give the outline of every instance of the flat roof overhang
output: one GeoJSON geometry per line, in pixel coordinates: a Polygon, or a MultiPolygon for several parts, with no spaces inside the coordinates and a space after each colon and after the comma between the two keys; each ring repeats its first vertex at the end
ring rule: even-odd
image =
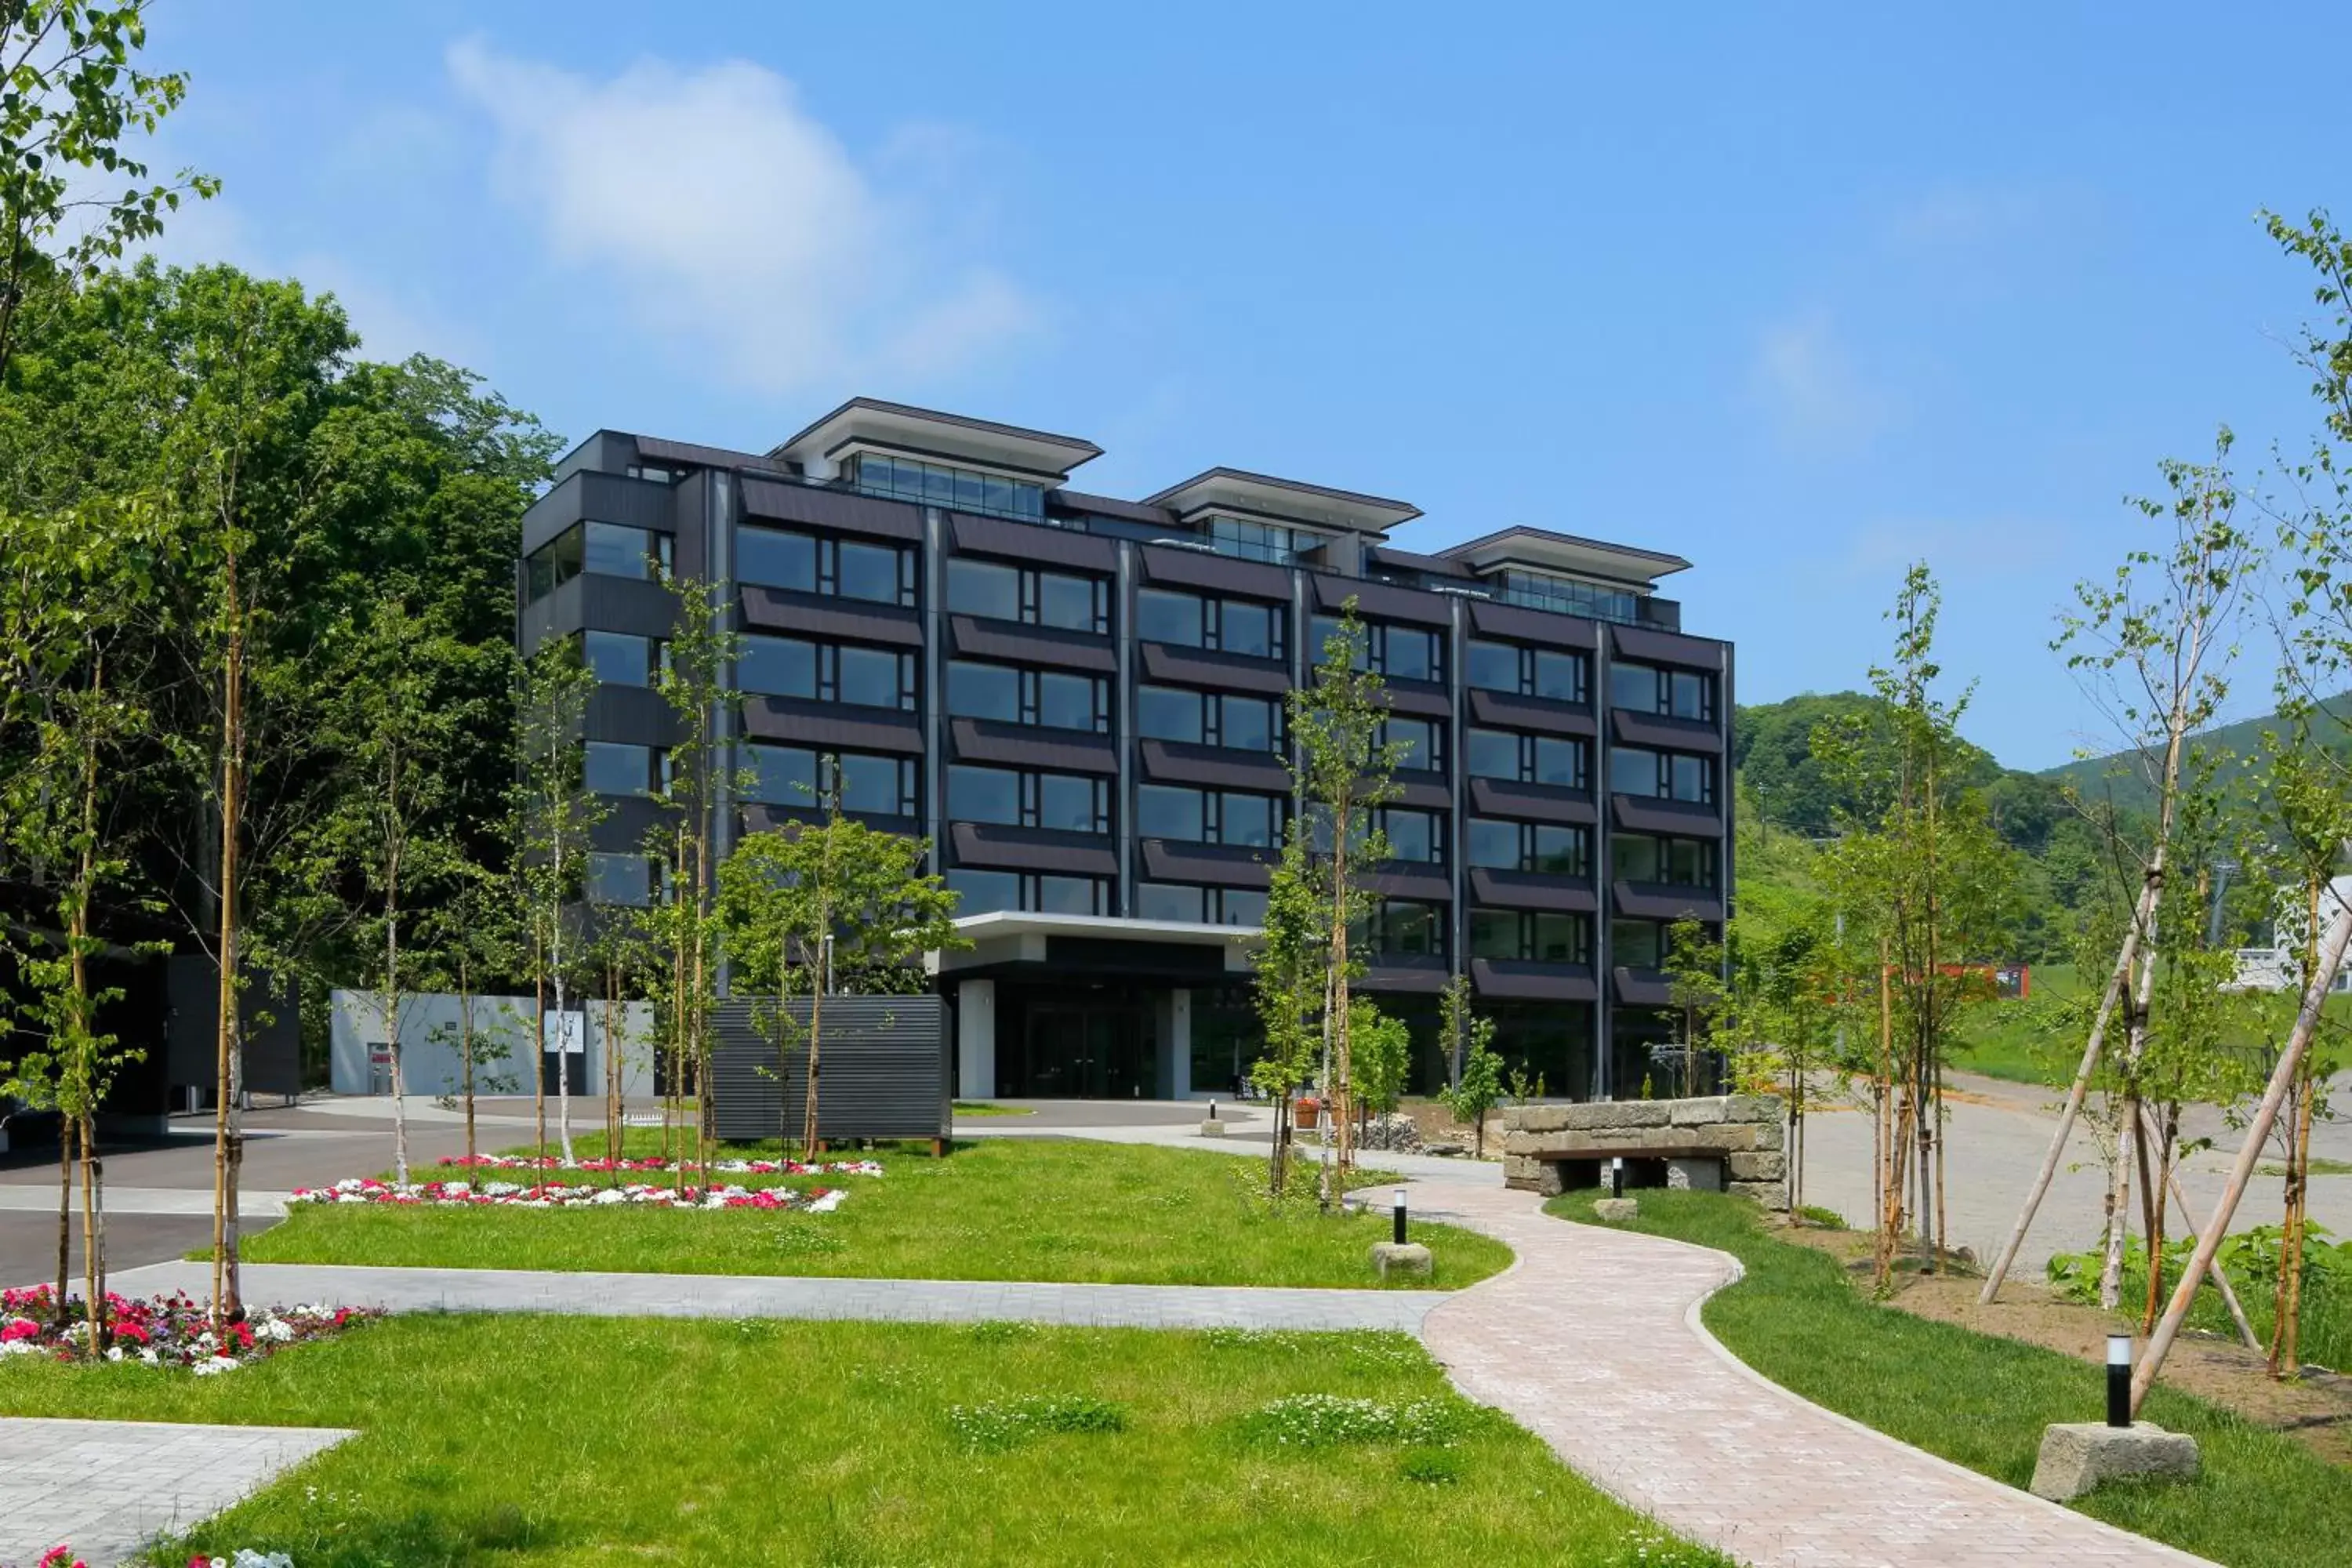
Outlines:
{"type": "Polygon", "coordinates": [[[1222,467],[1213,468],[1146,499],[1142,505],[1166,507],[1183,521],[1222,510],[1262,520],[1377,534],[1423,514],[1410,503],[1222,467]]]}
{"type": "Polygon", "coordinates": [[[863,447],[873,447],[1057,481],[1103,451],[1097,444],[1084,439],[865,397],[854,397],[771,450],[770,457],[807,465],[814,460],[832,460],[863,447]]]}
{"type": "Polygon", "coordinates": [[[1441,551],[1440,558],[1459,562],[1480,574],[1512,565],[1599,578],[1646,587],[1664,576],[1691,568],[1692,563],[1677,555],[1528,527],[1513,527],[1441,551]]]}
{"type": "Polygon", "coordinates": [[[1179,946],[1223,949],[1223,970],[1231,974],[1249,972],[1249,947],[1263,936],[1263,928],[1105,916],[1066,915],[1009,910],[990,912],[955,920],[953,928],[973,945],[927,954],[925,970],[935,976],[1011,964],[1041,964],[1048,962],[1048,943],[1055,939],[1076,939],[1090,942],[1133,942],[1140,948],[1179,946]]]}

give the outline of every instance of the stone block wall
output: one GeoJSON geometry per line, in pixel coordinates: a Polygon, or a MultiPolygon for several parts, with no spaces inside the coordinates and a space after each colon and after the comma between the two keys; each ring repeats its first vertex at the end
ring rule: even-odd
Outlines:
{"type": "Polygon", "coordinates": [[[1628,1186],[1664,1187],[1670,1161],[1713,1160],[1722,1164],[1723,1189],[1778,1209],[1785,1206],[1784,1100],[1779,1097],[1731,1095],[1684,1100],[1605,1101],[1507,1108],[1504,1145],[1506,1186],[1549,1195],[1600,1183],[1608,1160],[1622,1157],[1628,1163],[1628,1186]]]}

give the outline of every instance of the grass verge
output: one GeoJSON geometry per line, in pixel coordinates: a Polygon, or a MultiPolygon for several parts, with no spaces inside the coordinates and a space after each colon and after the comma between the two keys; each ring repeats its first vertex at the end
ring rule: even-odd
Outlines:
{"type": "Polygon", "coordinates": [[[971,1118],[1033,1115],[1034,1111],[1030,1108],[1006,1106],[991,1102],[956,1100],[951,1103],[951,1111],[954,1116],[971,1118]]]}
{"type": "MultiPolygon", "coordinates": [[[[1706,1302],[1703,1321],[1723,1343],[1764,1375],[1827,1408],[2011,1486],[2027,1486],[2046,1425],[2101,1418],[2105,1370],[2034,1346],[1926,1320],[1871,1301],[1831,1257],[1769,1237],[1751,1205],[1717,1194],[1644,1190],[1634,1229],[1720,1248],[1740,1258],[1747,1276],[1706,1302]]],[[[2158,1386],[2142,1409],[2145,1418],[2199,1438],[2203,1477],[2187,1485],[2110,1485],[2079,1501],[2083,1512],[2234,1568],[2305,1568],[2336,1557],[2352,1535],[2352,1490],[2342,1473],[2295,1442],[2205,1402],[2158,1386]]],[[[1594,1191],[1564,1195],[1546,1206],[1560,1217],[1590,1220],[1594,1191]]]]}
{"type": "Polygon", "coordinates": [[[1562,1468],[1532,1434],[1454,1394],[1420,1346],[1399,1335],[1197,1333],[898,1325],[419,1316],[394,1321],[222,1377],[205,1380],[15,1358],[0,1363],[0,1410],[21,1415],[355,1426],[362,1434],[197,1530],[167,1562],[237,1544],[286,1552],[303,1568],[496,1563],[509,1568],[622,1563],[826,1565],[1062,1563],[1361,1564],[1405,1552],[1413,1561],[1621,1568],[1729,1568],[1727,1560],[1676,1542],[1562,1468]]]}
{"type": "MultiPolygon", "coordinates": [[[[945,1160],[886,1152],[882,1177],[790,1178],[793,1185],[845,1185],[852,1195],[832,1214],[736,1211],[681,1212],[622,1205],[561,1211],[299,1205],[286,1221],[249,1238],[244,1256],[256,1262],[770,1275],[1294,1287],[1373,1286],[1368,1249],[1390,1233],[1386,1215],[1321,1215],[1312,1199],[1310,1172],[1281,1204],[1266,1199],[1265,1161],[1147,1146],[1022,1139],[961,1144],[945,1160]]],[[[1433,1289],[1460,1288],[1499,1271],[1511,1256],[1498,1241],[1433,1223],[1416,1229],[1434,1257],[1433,1289]]]]}

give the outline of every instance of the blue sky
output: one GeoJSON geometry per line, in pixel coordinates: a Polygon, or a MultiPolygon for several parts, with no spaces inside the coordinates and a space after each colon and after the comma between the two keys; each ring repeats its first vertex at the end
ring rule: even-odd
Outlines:
{"type": "MultiPolygon", "coordinates": [[[[1983,683],[1966,731],[2011,765],[2047,767],[2106,737],[2046,643],[2071,582],[2109,569],[2135,537],[2122,497],[2157,486],[2157,458],[2203,454],[2225,420],[2249,461],[2313,422],[2279,338],[2305,314],[2309,285],[2258,233],[2256,208],[2352,210],[2336,62],[2352,44],[2347,7],[1975,6],[1922,18],[1900,7],[1104,6],[550,4],[352,5],[166,0],[149,56],[194,79],[160,155],[220,174],[226,190],[164,242],[171,259],[223,258],[336,292],[379,356],[425,350],[468,365],[568,437],[603,425],[762,449],[846,395],[862,392],[1081,435],[1108,449],[1076,482],[1136,496],[1219,462],[1409,499],[1428,513],[1394,542],[1426,550],[1518,521],[1679,552],[1697,564],[1669,583],[1692,629],[1737,639],[1743,701],[1856,685],[1887,642],[1880,616],[1907,561],[1926,557],[1946,584],[1946,668],[1983,683]]],[[[2239,680],[2258,710],[2269,681],[2258,656],[2239,680]]]]}

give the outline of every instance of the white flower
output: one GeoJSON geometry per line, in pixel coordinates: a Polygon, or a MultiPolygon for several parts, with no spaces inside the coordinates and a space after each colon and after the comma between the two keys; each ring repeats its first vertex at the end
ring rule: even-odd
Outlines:
{"type": "Polygon", "coordinates": [[[11,1355],[35,1353],[38,1347],[29,1340],[21,1339],[0,1342],[0,1355],[11,1355]]]}
{"type": "Polygon", "coordinates": [[[281,1318],[273,1316],[265,1319],[253,1327],[257,1337],[281,1343],[289,1342],[295,1338],[294,1330],[281,1318]]]}
{"type": "Polygon", "coordinates": [[[232,1357],[215,1355],[205,1360],[197,1362],[193,1365],[192,1370],[196,1375],[208,1375],[236,1369],[241,1364],[232,1357]]]}

